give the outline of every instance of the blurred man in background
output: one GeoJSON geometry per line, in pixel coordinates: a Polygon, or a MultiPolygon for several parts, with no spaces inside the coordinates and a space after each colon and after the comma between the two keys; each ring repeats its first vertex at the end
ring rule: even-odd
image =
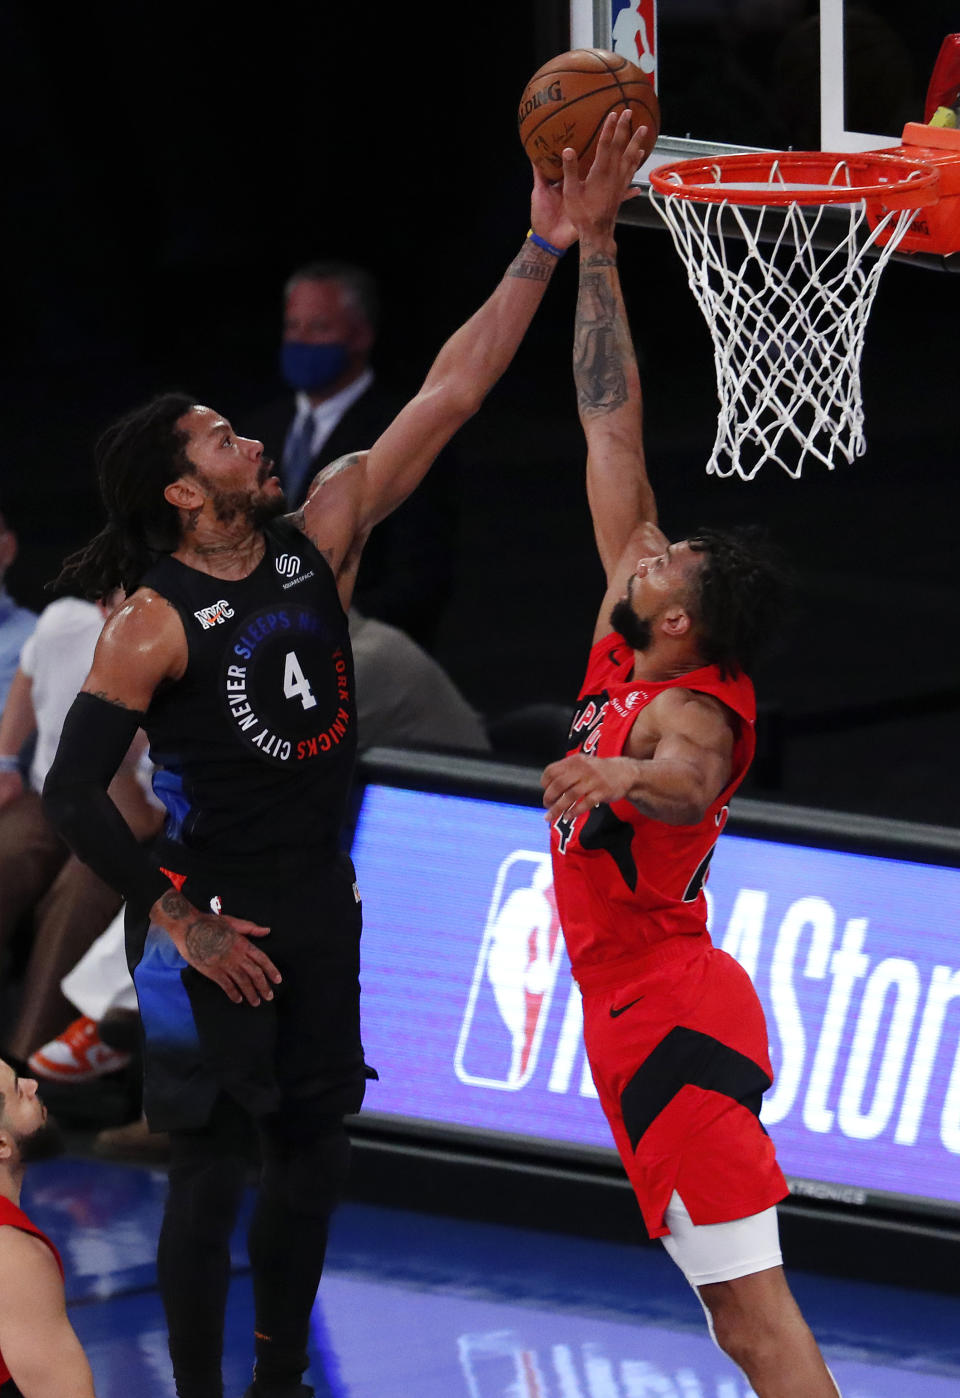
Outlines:
{"type": "MultiPolygon", "coordinates": [[[[281,372],[292,393],[243,418],[242,430],[263,441],[266,454],[276,461],[289,508],[298,508],[318,471],[347,452],[372,445],[402,408],[405,398],[386,389],[370,364],[379,320],[379,297],[373,277],[364,269],[341,261],[309,263],[293,273],[285,286],[281,372]]],[[[455,466],[451,448],[447,446],[417,490],[376,529],[365,547],[354,600],[362,614],[402,629],[428,651],[434,649],[440,617],[451,588],[455,523],[455,466]]]]}
{"type": "MultiPolygon", "coordinates": [[[[35,613],[16,604],[5,589],[4,577],[16,558],[18,547],[17,537],[0,507],[0,713],[2,713],[19,661],[21,649],[34,628],[37,619],[35,613]]],[[[5,771],[19,771],[19,764],[0,759],[0,775],[5,771]]]]}

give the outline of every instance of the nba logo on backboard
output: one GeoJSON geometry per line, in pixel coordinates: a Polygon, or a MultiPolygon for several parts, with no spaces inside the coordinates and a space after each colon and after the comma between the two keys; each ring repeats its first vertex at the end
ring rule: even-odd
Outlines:
{"type": "Polygon", "coordinates": [[[500,866],[474,972],[454,1059],[456,1074],[462,1083],[508,1090],[521,1089],[533,1076],[563,952],[563,943],[556,907],[549,855],[517,849],[500,866]]]}
{"type": "Polygon", "coordinates": [[[657,83],[656,0],[611,0],[612,46],[614,51],[636,65],[648,78],[656,89],[657,83]]]}

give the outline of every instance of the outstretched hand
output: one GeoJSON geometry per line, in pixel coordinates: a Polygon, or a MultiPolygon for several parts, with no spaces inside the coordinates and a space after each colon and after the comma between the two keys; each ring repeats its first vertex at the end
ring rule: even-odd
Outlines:
{"type": "Polygon", "coordinates": [[[550,183],[535,164],[533,170],[534,185],[531,200],[531,228],[541,237],[556,247],[566,249],[577,240],[577,230],[564,209],[562,182],[550,183]]]}
{"type": "Polygon", "coordinates": [[[631,187],[631,180],[645,158],[644,142],[648,128],[642,125],[631,134],[633,118],[629,109],[619,113],[610,113],[604,123],[593,162],[585,178],[580,179],[576,152],[570,147],[562,152],[563,165],[562,206],[565,215],[580,237],[588,233],[602,234],[612,231],[621,203],[638,195],[640,191],[631,187]]]}
{"type": "Polygon", "coordinates": [[[636,764],[628,758],[601,758],[574,753],[547,766],[541,777],[541,785],[544,789],[543,803],[547,810],[546,821],[552,825],[562,818],[573,820],[595,806],[627,798],[636,781],[636,764]]]}

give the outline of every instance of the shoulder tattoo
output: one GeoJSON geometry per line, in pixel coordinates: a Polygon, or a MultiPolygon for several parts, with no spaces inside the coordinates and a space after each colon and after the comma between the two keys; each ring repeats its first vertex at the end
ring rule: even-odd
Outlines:
{"type": "Polygon", "coordinates": [[[121,709],[128,709],[131,707],[118,697],[110,694],[107,691],[101,690],[90,692],[92,697],[102,700],[115,706],[121,709]]]}

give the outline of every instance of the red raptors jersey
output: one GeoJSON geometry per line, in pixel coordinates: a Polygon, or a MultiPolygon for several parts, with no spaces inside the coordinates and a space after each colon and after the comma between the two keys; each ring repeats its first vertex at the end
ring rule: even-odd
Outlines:
{"type": "MultiPolygon", "coordinates": [[[[38,1237],[51,1249],[62,1278],[64,1274],[62,1261],[55,1246],[27,1217],[13,1202],[0,1194],[0,1226],[9,1225],[38,1237]]],[[[0,1353],[0,1386],[8,1382],[12,1376],[0,1353]]]]}
{"type": "Polygon", "coordinates": [[[617,633],[608,634],[593,647],[571,728],[569,751],[600,757],[622,756],[631,728],[642,708],[666,688],[680,688],[714,695],[742,720],[737,726],[730,781],[697,825],[675,827],[643,815],[627,800],[605,804],[570,821],[560,819],[551,831],[554,878],[559,914],[574,974],[581,984],[617,975],[654,945],[677,936],[706,935],[706,901],[702,891],[714,845],[725,822],[728,801],[748,769],[754,750],[755,695],[751,681],[744,674],[725,681],[716,666],[705,666],[668,681],[631,680],[634,653],[617,633]]]}

